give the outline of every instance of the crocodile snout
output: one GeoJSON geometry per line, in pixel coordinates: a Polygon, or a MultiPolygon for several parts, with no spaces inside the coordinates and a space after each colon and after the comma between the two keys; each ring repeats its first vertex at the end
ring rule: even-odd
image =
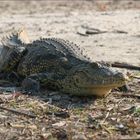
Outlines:
{"type": "Polygon", "coordinates": [[[126,82],[127,81],[129,81],[129,77],[125,74],[120,72],[117,72],[114,77],[115,78],[118,80],[126,82]]]}

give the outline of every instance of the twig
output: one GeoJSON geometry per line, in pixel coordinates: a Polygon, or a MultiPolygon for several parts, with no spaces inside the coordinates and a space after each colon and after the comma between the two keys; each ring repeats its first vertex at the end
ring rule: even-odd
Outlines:
{"type": "Polygon", "coordinates": [[[90,35],[95,34],[99,34],[106,33],[106,31],[98,31],[90,30],[86,30],[85,34],[90,35]]]}
{"type": "Polygon", "coordinates": [[[112,63],[111,66],[113,67],[124,68],[134,70],[140,70],[140,66],[133,66],[135,65],[125,63],[115,62],[116,63],[112,63]]]}
{"type": "Polygon", "coordinates": [[[102,130],[103,129],[110,134],[112,134],[112,133],[106,126],[102,125],[101,126],[102,130]]]}
{"type": "Polygon", "coordinates": [[[115,33],[119,33],[128,34],[128,32],[121,30],[116,30],[111,32],[115,33]]]}
{"type": "Polygon", "coordinates": [[[36,118],[36,116],[34,115],[23,112],[18,111],[14,109],[10,109],[2,106],[0,106],[0,109],[8,111],[14,113],[18,115],[21,115],[26,116],[32,118],[36,118]]]}
{"type": "Polygon", "coordinates": [[[109,31],[103,31],[99,29],[90,27],[83,25],[80,27],[83,28],[79,31],[77,33],[83,36],[93,35],[96,34],[94,35],[99,34],[106,33],[109,31]]]}
{"type": "Polygon", "coordinates": [[[140,76],[135,75],[131,76],[136,79],[140,79],[140,76]]]}
{"type": "Polygon", "coordinates": [[[139,135],[135,137],[124,137],[117,139],[120,140],[140,140],[140,136],[139,135]]]}
{"type": "Polygon", "coordinates": [[[110,108],[106,114],[105,118],[102,120],[101,124],[104,124],[106,120],[110,115],[110,113],[114,108],[116,106],[114,106],[110,108]]]}
{"type": "Polygon", "coordinates": [[[129,97],[127,98],[131,97],[129,98],[135,98],[140,99],[140,95],[137,95],[129,93],[114,93],[120,96],[129,97]]]}
{"type": "Polygon", "coordinates": [[[26,128],[30,129],[35,130],[38,128],[36,127],[38,126],[34,125],[29,124],[31,125],[19,124],[10,124],[11,127],[19,129],[17,128],[26,128]]]}
{"type": "Polygon", "coordinates": [[[81,27],[87,30],[92,30],[98,32],[106,32],[108,31],[103,31],[97,28],[90,27],[85,25],[82,25],[81,27]]]}
{"type": "Polygon", "coordinates": [[[62,109],[52,104],[49,104],[47,101],[47,106],[53,109],[56,109],[61,111],[62,109]]]}
{"type": "Polygon", "coordinates": [[[88,34],[82,33],[78,31],[77,34],[81,35],[82,36],[88,36],[88,34]]]}
{"type": "Polygon", "coordinates": [[[68,112],[63,112],[65,111],[61,112],[63,111],[59,112],[46,112],[47,115],[55,115],[57,117],[65,118],[69,118],[70,116],[68,112]]]}
{"type": "Polygon", "coordinates": [[[120,68],[124,68],[132,70],[140,70],[140,66],[136,66],[134,65],[122,62],[115,62],[101,61],[97,61],[98,63],[108,66],[120,68]]]}
{"type": "Polygon", "coordinates": [[[106,119],[109,117],[110,113],[111,112],[107,112],[107,113],[105,117],[102,122],[102,124],[105,123],[106,119]]]}

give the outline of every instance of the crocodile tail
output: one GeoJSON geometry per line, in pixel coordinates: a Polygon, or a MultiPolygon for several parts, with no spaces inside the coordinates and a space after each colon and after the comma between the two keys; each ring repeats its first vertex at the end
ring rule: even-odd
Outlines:
{"type": "Polygon", "coordinates": [[[10,48],[21,45],[30,43],[30,41],[25,28],[24,27],[17,30],[14,30],[14,29],[7,35],[1,39],[2,45],[6,47],[10,48]]]}

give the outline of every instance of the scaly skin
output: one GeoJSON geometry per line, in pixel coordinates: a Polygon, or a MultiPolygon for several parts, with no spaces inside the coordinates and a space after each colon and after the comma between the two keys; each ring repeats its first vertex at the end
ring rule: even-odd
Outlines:
{"type": "Polygon", "coordinates": [[[4,44],[3,51],[0,58],[0,68],[1,72],[5,72],[9,73],[13,71],[15,72],[23,78],[22,86],[26,89],[30,89],[39,90],[40,85],[44,85],[48,88],[61,91],[61,92],[73,94],[81,96],[93,95],[102,96],[106,96],[113,88],[118,87],[125,85],[126,79],[125,75],[121,72],[115,71],[110,68],[100,64],[92,61],[86,56],[84,56],[83,51],[80,47],[68,41],[62,39],[52,38],[40,39],[28,44],[20,43],[16,41],[16,45],[7,44],[10,38],[7,38],[4,44]]]}

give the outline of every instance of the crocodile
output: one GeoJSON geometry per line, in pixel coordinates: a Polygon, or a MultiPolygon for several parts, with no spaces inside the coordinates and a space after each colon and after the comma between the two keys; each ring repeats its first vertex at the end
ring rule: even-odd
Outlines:
{"type": "Polygon", "coordinates": [[[88,56],[84,55],[84,50],[75,44],[67,40],[62,39],[58,38],[42,38],[29,42],[28,38],[24,30],[19,30],[14,32],[9,36],[2,38],[2,45],[3,47],[0,56],[0,73],[10,73],[14,72],[20,77],[21,77],[20,81],[23,88],[27,90],[39,91],[40,87],[46,87],[52,90],[57,90],[63,93],[74,94],[74,95],[83,96],[93,95],[101,97],[104,97],[108,95],[112,89],[125,85],[128,79],[126,75],[119,71],[115,70],[110,67],[94,61],[89,58],[88,56]]]}

